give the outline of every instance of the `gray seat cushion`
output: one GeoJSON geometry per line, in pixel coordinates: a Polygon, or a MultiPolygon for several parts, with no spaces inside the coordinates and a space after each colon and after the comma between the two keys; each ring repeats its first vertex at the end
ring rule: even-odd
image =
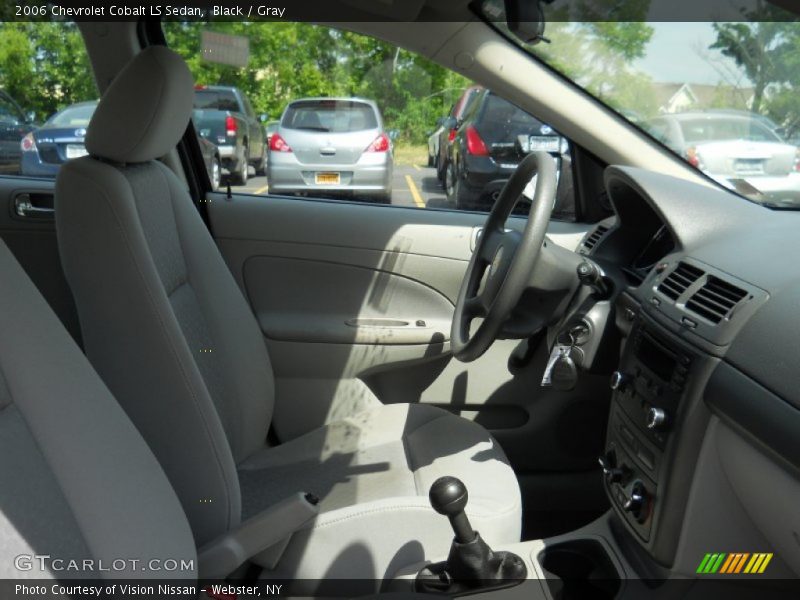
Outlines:
{"type": "Polygon", "coordinates": [[[456,475],[467,485],[470,495],[467,512],[474,526],[492,544],[520,538],[521,499],[516,478],[502,450],[482,427],[432,406],[403,404],[378,407],[328,425],[278,447],[257,452],[239,466],[244,518],[252,515],[298,490],[310,492],[321,498],[321,514],[309,528],[294,536],[275,576],[309,579],[334,578],[384,578],[392,575],[395,568],[446,554],[453,534],[446,518],[434,512],[427,499],[430,486],[439,476],[456,475]],[[340,559],[358,548],[370,558],[361,562],[340,559]]]}

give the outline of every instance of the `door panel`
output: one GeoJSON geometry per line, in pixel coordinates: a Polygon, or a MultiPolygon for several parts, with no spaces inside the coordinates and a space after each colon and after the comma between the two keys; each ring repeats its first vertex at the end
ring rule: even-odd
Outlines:
{"type": "MultiPolygon", "coordinates": [[[[480,423],[492,431],[519,472],[561,472],[594,468],[595,450],[601,447],[607,403],[596,392],[607,387],[603,378],[584,376],[573,393],[559,393],[538,385],[548,354],[543,342],[527,353],[527,341],[500,340],[480,359],[467,365],[454,360],[449,352],[449,331],[453,307],[484,214],[426,210],[353,203],[271,197],[234,196],[230,201],[216,194],[208,205],[213,230],[222,253],[251,304],[266,338],[275,374],[278,398],[273,426],[281,441],[379,402],[421,402],[437,405],[480,423]],[[403,322],[388,325],[383,319],[403,322]]],[[[575,249],[587,227],[554,222],[550,235],[552,241],[575,249]]],[[[521,229],[525,222],[517,218],[508,226],[521,229]]]]}
{"type": "Polygon", "coordinates": [[[76,308],[62,269],[59,257],[53,215],[48,209],[53,207],[54,180],[15,177],[0,177],[0,236],[6,244],[73,337],[80,343],[80,331],[76,308]]]}
{"type": "Polygon", "coordinates": [[[436,290],[410,278],[381,269],[381,265],[374,269],[343,264],[332,261],[260,256],[249,259],[244,265],[244,279],[247,283],[248,296],[265,335],[272,340],[350,344],[372,344],[389,345],[441,343],[448,340],[453,307],[449,300],[436,290]]]}

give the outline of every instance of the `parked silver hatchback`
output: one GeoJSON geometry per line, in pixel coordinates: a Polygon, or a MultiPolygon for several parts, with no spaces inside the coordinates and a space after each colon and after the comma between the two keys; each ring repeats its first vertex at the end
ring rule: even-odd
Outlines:
{"type": "Polygon", "coordinates": [[[267,175],[270,192],[277,194],[300,194],[326,197],[343,196],[389,203],[391,199],[393,164],[392,143],[384,128],[379,109],[373,101],[356,98],[309,98],[292,101],[283,112],[277,131],[271,136],[267,175]]]}

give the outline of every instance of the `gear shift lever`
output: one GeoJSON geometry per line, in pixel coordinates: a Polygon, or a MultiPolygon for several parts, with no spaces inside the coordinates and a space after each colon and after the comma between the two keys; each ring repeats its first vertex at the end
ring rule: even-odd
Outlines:
{"type": "Polygon", "coordinates": [[[454,532],[454,539],[446,562],[428,565],[419,572],[416,581],[416,589],[423,592],[452,593],[467,591],[486,591],[515,585],[526,578],[527,572],[524,562],[515,554],[508,552],[494,552],[482,539],[478,532],[474,531],[464,511],[468,500],[468,492],[465,485],[458,478],[447,476],[436,480],[431,487],[429,497],[431,504],[435,511],[448,517],[454,532]]]}
{"type": "Polygon", "coordinates": [[[448,517],[455,534],[455,540],[461,544],[466,544],[475,540],[476,534],[472,528],[464,511],[468,500],[468,492],[465,485],[455,477],[446,476],[437,479],[431,487],[429,494],[430,502],[435,511],[448,517]]]}

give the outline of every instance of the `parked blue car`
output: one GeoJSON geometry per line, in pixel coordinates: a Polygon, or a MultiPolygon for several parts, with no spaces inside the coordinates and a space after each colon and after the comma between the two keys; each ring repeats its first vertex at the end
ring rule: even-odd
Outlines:
{"type": "MultiPolygon", "coordinates": [[[[40,127],[24,136],[21,142],[20,174],[29,176],[54,178],[62,164],[68,160],[86,155],[85,141],[86,129],[99,101],[88,101],[71,105],[54,114],[40,127]]],[[[221,159],[217,146],[198,135],[198,141],[209,176],[212,191],[218,189],[221,179],[221,159]]]]}
{"type": "Polygon", "coordinates": [[[21,142],[21,160],[20,171],[22,175],[44,177],[55,177],[61,165],[68,160],[87,154],[84,143],[87,127],[97,105],[97,100],[72,105],[54,114],[39,128],[26,135],[21,142]]]}

